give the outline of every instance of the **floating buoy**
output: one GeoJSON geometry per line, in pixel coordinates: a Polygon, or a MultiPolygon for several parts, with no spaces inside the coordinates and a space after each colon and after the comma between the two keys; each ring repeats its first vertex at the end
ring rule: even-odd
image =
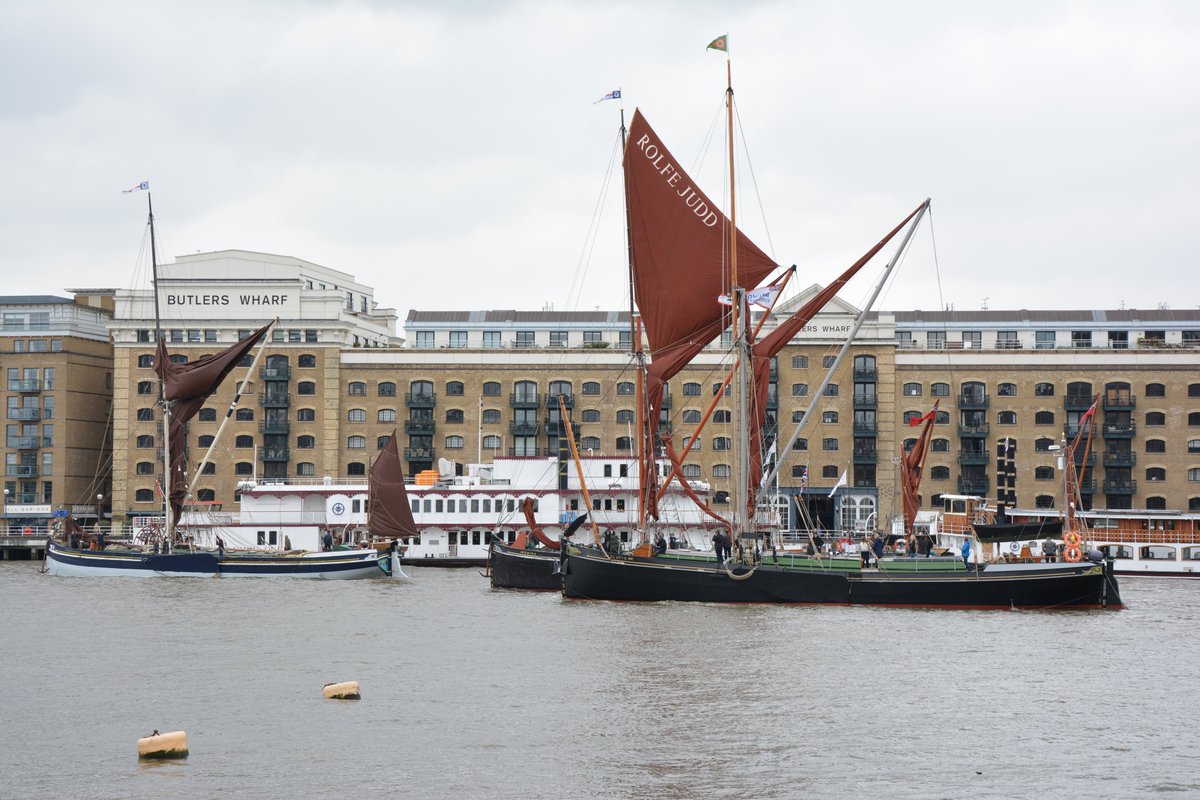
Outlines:
{"type": "Polygon", "coordinates": [[[355,700],[360,699],[359,684],[356,680],[347,682],[333,683],[324,685],[323,694],[326,699],[336,699],[355,700]]]}
{"type": "Polygon", "coordinates": [[[186,758],[189,753],[186,732],[182,731],[170,732],[160,735],[156,729],[153,734],[138,740],[138,754],[141,759],[169,759],[186,758]]]}

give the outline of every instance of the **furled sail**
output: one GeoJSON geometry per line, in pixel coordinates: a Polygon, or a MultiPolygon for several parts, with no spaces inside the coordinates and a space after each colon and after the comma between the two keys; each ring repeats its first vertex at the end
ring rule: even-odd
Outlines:
{"type": "Polygon", "coordinates": [[[915,418],[909,421],[910,426],[924,425],[916,442],[910,451],[906,452],[901,447],[901,472],[904,521],[904,530],[906,534],[912,532],[919,506],[919,490],[926,458],[930,444],[932,428],[935,422],[940,399],[927,414],[915,418]]]}
{"type": "MultiPolygon", "coordinates": [[[[624,155],[625,186],[635,297],[649,343],[651,363],[647,371],[646,406],[651,412],[644,415],[644,477],[642,489],[647,509],[654,509],[653,466],[655,440],[666,382],[718,336],[727,323],[717,298],[730,290],[730,221],[694,183],[639,112],[635,111],[624,155]]],[[[776,268],[776,263],[739,231],[737,238],[738,283],[748,288],[756,287],[776,268]]]]}
{"type": "Polygon", "coordinates": [[[749,511],[755,507],[756,495],[762,476],[762,431],[766,411],[769,380],[770,362],[812,319],[863,266],[867,263],[893,238],[901,231],[926,204],[922,203],[882,239],[832,282],[813,297],[790,317],[778,325],[772,333],[752,345],[752,360],[754,399],[750,413],[750,438],[751,444],[750,473],[748,477],[749,495],[749,511]]]}
{"type": "Polygon", "coordinates": [[[368,484],[369,498],[368,531],[373,538],[393,539],[418,535],[417,527],[414,520],[405,488],[402,464],[399,456],[396,429],[371,467],[368,484]]]}
{"type": "Polygon", "coordinates": [[[228,375],[265,334],[272,323],[268,324],[221,352],[186,363],[173,363],[168,356],[165,342],[160,338],[156,349],[155,370],[164,385],[164,395],[170,406],[168,437],[170,459],[168,484],[169,504],[173,522],[177,522],[187,498],[186,459],[186,425],[199,411],[210,396],[214,394],[228,375]]]}

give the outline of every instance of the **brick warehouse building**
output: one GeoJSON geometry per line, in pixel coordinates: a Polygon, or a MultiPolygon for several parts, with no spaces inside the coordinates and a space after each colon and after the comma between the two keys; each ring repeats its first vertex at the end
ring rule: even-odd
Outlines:
{"type": "MultiPolygon", "coordinates": [[[[799,495],[827,527],[862,522],[883,526],[900,511],[896,461],[910,430],[905,421],[941,403],[922,491],[925,508],[942,493],[1008,494],[1021,507],[1053,504],[1060,482],[1051,448],[1073,432],[1095,393],[1102,396],[1095,450],[1084,488],[1094,507],[1200,510],[1200,311],[1011,311],[871,313],[823,397],[812,397],[858,310],[836,298],[779,356],[772,372],[768,414],[784,439],[810,403],[818,403],[808,425],[783,460],[778,489],[785,497],[799,495]],[[1016,445],[1016,485],[997,485],[995,447],[1006,438],[1016,445]],[[830,490],[844,470],[849,484],[830,499],[830,490]]],[[[372,292],[348,274],[286,256],[226,251],[181,257],[160,269],[165,334],[173,354],[194,358],[226,345],[273,316],[281,318],[257,375],[235,377],[189,427],[189,448],[194,462],[216,432],[238,380],[250,380],[242,405],[198,488],[198,498],[235,507],[238,482],[250,477],[283,479],[362,478],[381,440],[398,428],[407,474],[449,461],[487,461],[497,454],[528,456],[555,453],[562,424],[554,397],[565,395],[584,455],[632,455],[635,413],[627,312],[483,311],[410,311],[398,336],[396,312],[378,306],[372,292]]],[[[157,512],[161,443],[157,427],[152,295],[149,291],[116,291],[113,321],[113,449],[112,510],[115,521],[157,512]]],[[[719,341],[672,381],[663,413],[679,451],[712,399],[727,367],[719,341]]],[[[732,399],[724,398],[685,465],[688,476],[710,482],[718,508],[732,494],[732,399]]],[[[794,309],[815,290],[815,286],[788,302],[794,309]]]]}

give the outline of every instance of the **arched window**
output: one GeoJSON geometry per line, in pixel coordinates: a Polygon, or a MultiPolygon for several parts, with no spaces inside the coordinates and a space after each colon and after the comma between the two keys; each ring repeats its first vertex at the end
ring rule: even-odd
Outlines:
{"type": "Polygon", "coordinates": [[[683,438],[681,442],[681,448],[685,449],[689,449],[694,452],[702,449],[702,440],[688,436],[683,438]]]}
{"type": "Polygon", "coordinates": [[[1146,385],[1145,392],[1145,396],[1150,397],[1165,397],[1165,385],[1161,383],[1150,383],[1146,385]]]}
{"type": "Polygon", "coordinates": [[[249,408],[240,408],[235,411],[235,419],[238,421],[254,421],[254,410],[249,408]]]}
{"type": "Polygon", "coordinates": [[[297,437],[297,449],[315,449],[315,437],[311,435],[302,435],[297,437]]]}
{"type": "Polygon", "coordinates": [[[1151,510],[1165,510],[1167,506],[1165,497],[1159,496],[1150,496],[1145,499],[1146,509],[1151,510]]]}
{"type": "Polygon", "coordinates": [[[822,449],[825,451],[837,451],[839,448],[839,443],[837,438],[830,437],[822,439],[822,449]]]}
{"type": "Polygon", "coordinates": [[[483,412],[482,422],[486,424],[493,424],[501,422],[501,411],[494,409],[485,409],[483,412]]]}
{"type": "Polygon", "coordinates": [[[235,448],[248,449],[253,448],[254,444],[252,435],[240,435],[235,438],[235,448]]]}
{"type": "Polygon", "coordinates": [[[348,396],[366,396],[366,382],[354,381],[348,384],[348,396]]]}
{"type": "Polygon", "coordinates": [[[1193,467],[1187,470],[1187,478],[1189,482],[1200,482],[1200,468],[1193,467]]]}
{"type": "Polygon", "coordinates": [[[921,396],[923,392],[923,387],[921,383],[915,382],[904,383],[903,390],[903,395],[908,396],[921,396]]]}
{"type": "Polygon", "coordinates": [[[1193,439],[1187,441],[1187,453],[1192,454],[1200,453],[1200,439],[1193,439]]]}
{"type": "Polygon", "coordinates": [[[302,422],[311,421],[315,421],[315,410],[310,408],[300,408],[296,413],[297,421],[302,422]]]}
{"type": "Polygon", "coordinates": [[[701,384],[696,382],[687,382],[683,384],[682,393],[685,396],[699,396],[701,393],[701,384]]]}
{"type": "Polygon", "coordinates": [[[1000,411],[997,415],[997,422],[1001,425],[1013,425],[1017,424],[1017,415],[1015,411],[1000,411]]]}
{"type": "Polygon", "coordinates": [[[144,422],[153,421],[154,418],[153,409],[147,407],[137,409],[136,416],[137,421],[144,422]]]}
{"type": "Polygon", "coordinates": [[[1200,383],[1193,383],[1188,385],[1188,397],[1200,397],[1200,383]]]}
{"type": "Polygon", "coordinates": [[[593,422],[601,422],[601,415],[599,410],[595,409],[584,409],[581,413],[581,421],[586,423],[593,422]]]}
{"type": "Polygon", "coordinates": [[[1044,382],[1042,383],[1037,383],[1034,388],[1034,392],[1035,396],[1044,397],[1054,396],[1055,392],[1055,387],[1053,383],[1044,382]]]}
{"type": "Polygon", "coordinates": [[[152,381],[140,381],[137,385],[137,393],[140,395],[149,395],[155,393],[154,385],[152,381]]]}
{"type": "Polygon", "coordinates": [[[701,477],[701,467],[697,464],[685,464],[683,467],[683,477],[690,479],[697,479],[701,477]]]}
{"type": "Polygon", "coordinates": [[[1055,499],[1053,495],[1038,495],[1035,500],[1035,504],[1037,508],[1053,508],[1055,505],[1055,499]]]}
{"type": "Polygon", "coordinates": [[[934,421],[935,425],[942,425],[949,424],[950,420],[950,416],[948,411],[940,410],[935,411],[935,417],[934,421]]]}
{"type": "Polygon", "coordinates": [[[296,465],[296,474],[300,477],[310,477],[315,475],[315,465],[310,462],[301,462],[296,465]]]}
{"type": "Polygon", "coordinates": [[[143,488],[135,490],[135,501],[140,503],[151,502],[154,500],[154,493],[152,489],[143,488]]]}
{"type": "Polygon", "coordinates": [[[1147,439],[1144,446],[1146,453],[1157,453],[1161,454],[1166,452],[1166,441],[1161,439],[1147,439]]]}
{"type": "Polygon", "coordinates": [[[377,387],[377,392],[378,396],[389,397],[393,397],[397,396],[397,386],[395,382],[389,382],[380,382],[377,387]]]}
{"type": "Polygon", "coordinates": [[[987,396],[986,387],[984,383],[977,381],[968,381],[961,384],[960,397],[960,402],[968,404],[978,404],[987,400],[987,396]]]}
{"type": "Polygon", "coordinates": [[[824,396],[829,397],[839,396],[839,388],[838,384],[830,383],[827,384],[824,392],[824,396]]]}
{"type": "Polygon", "coordinates": [[[462,449],[464,446],[464,437],[456,435],[446,436],[445,443],[445,447],[448,449],[462,449]]]}
{"type": "Polygon", "coordinates": [[[948,383],[935,382],[931,384],[930,391],[931,396],[938,397],[945,397],[950,395],[950,387],[948,383]]]}
{"type": "Polygon", "coordinates": [[[139,435],[136,439],[136,447],[144,449],[147,448],[153,448],[155,445],[155,437],[152,435],[139,435]]]}
{"type": "Polygon", "coordinates": [[[353,423],[366,422],[367,417],[365,409],[349,409],[347,413],[347,421],[353,423]]]}
{"type": "Polygon", "coordinates": [[[838,478],[838,470],[837,466],[831,465],[822,466],[822,478],[838,478]]]}
{"type": "Polygon", "coordinates": [[[254,465],[250,462],[237,462],[235,465],[235,475],[240,476],[245,476],[252,475],[254,471],[254,465]]]}
{"type": "Polygon", "coordinates": [[[501,383],[493,381],[488,381],[483,384],[482,389],[482,394],[485,396],[499,396],[501,393],[501,383]]]}
{"type": "Polygon", "coordinates": [[[930,448],[931,452],[939,452],[943,453],[950,452],[950,439],[938,438],[932,440],[930,448]]]}
{"type": "Polygon", "coordinates": [[[1004,382],[997,385],[997,396],[1017,396],[1017,387],[1015,383],[1004,382]]]}
{"type": "Polygon", "coordinates": [[[211,502],[215,501],[215,491],[210,488],[199,489],[197,493],[197,500],[203,502],[211,502]]]}
{"type": "MultiPolygon", "coordinates": [[[[565,380],[552,380],[548,386],[548,397],[554,397],[563,396],[569,400],[573,394],[572,382],[565,380]]],[[[556,405],[558,401],[554,401],[556,405]]]]}
{"type": "Polygon", "coordinates": [[[582,386],[582,394],[588,396],[598,396],[601,392],[601,387],[600,382],[590,381],[588,382],[584,382],[582,386]]]}
{"type": "Polygon", "coordinates": [[[315,368],[317,364],[317,360],[315,354],[302,354],[298,356],[297,363],[299,368],[315,368]]]}
{"type": "Polygon", "coordinates": [[[713,449],[719,451],[731,450],[731,439],[728,437],[718,436],[713,438],[713,449]]]}
{"type": "Polygon", "coordinates": [[[135,474],[140,475],[154,475],[154,465],[152,462],[144,461],[136,464],[135,474]]]}
{"type": "Polygon", "coordinates": [[[302,381],[297,384],[297,395],[316,395],[316,385],[314,382],[306,381],[302,381]]]}
{"type": "Polygon", "coordinates": [[[349,462],[347,465],[347,476],[361,476],[366,474],[366,468],[364,463],[360,462],[349,462]]]}
{"type": "Polygon", "coordinates": [[[793,397],[803,397],[808,395],[809,391],[809,387],[807,383],[794,383],[791,387],[791,393],[793,397]]]}
{"type": "Polygon", "coordinates": [[[715,424],[728,424],[731,420],[731,411],[724,409],[717,409],[712,416],[712,422],[715,424]]]}
{"type": "Polygon", "coordinates": [[[1165,468],[1157,467],[1146,468],[1145,475],[1147,481],[1162,481],[1166,479],[1166,472],[1165,468]]]}
{"type": "Polygon", "coordinates": [[[804,465],[794,465],[792,468],[792,478],[801,478],[805,477],[808,468],[804,465]]]}
{"type": "Polygon", "coordinates": [[[144,354],[138,356],[138,368],[153,368],[153,355],[149,354],[144,354]]]}
{"type": "Polygon", "coordinates": [[[348,437],[347,442],[347,449],[365,449],[367,445],[365,436],[356,435],[348,437]]]}
{"type": "Polygon", "coordinates": [[[410,382],[409,388],[410,398],[414,400],[418,399],[427,402],[434,398],[434,391],[432,381],[424,380],[415,380],[410,382]]]}
{"type": "Polygon", "coordinates": [[[198,437],[197,443],[200,448],[206,448],[211,447],[214,440],[214,435],[202,435],[198,437]]]}
{"type": "Polygon", "coordinates": [[[806,438],[797,438],[793,444],[792,451],[808,451],[808,444],[806,438]]]}
{"type": "MultiPolygon", "coordinates": [[[[449,424],[462,424],[465,418],[463,409],[448,409],[446,412],[445,421],[449,424]]],[[[384,411],[380,410],[381,417],[380,422],[386,421],[382,417],[384,411]]],[[[395,421],[395,415],[392,411],[392,419],[387,421],[395,421]]]]}
{"type": "Polygon", "coordinates": [[[1093,398],[1092,384],[1088,382],[1077,381],[1068,383],[1066,393],[1068,399],[1075,402],[1090,402],[1093,398]]]}
{"type": "Polygon", "coordinates": [[[619,382],[616,387],[616,393],[619,395],[635,395],[635,385],[631,382],[619,382]]]}
{"type": "Polygon", "coordinates": [[[1188,426],[1200,426],[1200,412],[1190,412],[1188,415],[1188,426]]]}
{"type": "Polygon", "coordinates": [[[538,402],[538,394],[536,381],[522,380],[514,383],[513,401],[523,403],[534,403],[538,402]]]}
{"type": "Polygon", "coordinates": [[[902,445],[903,450],[910,453],[915,446],[917,439],[915,438],[907,438],[903,440],[902,445]]]}
{"type": "Polygon", "coordinates": [[[386,435],[382,435],[377,437],[377,449],[381,450],[386,447],[389,441],[392,437],[390,433],[386,435]]]}
{"type": "Polygon", "coordinates": [[[616,437],[615,448],[618,451],[628,451],[632,449],[631,438],[627,436],[616,437]]]}
{"type": "Polygon", "coordinates": [[[838,421],[838,411],[824,411],[822,414],[822,424],[836,424],[838,421]]]}
{"type": "Polygon", "coordinates": [[[634,420],[634,414],[633,410],[621,409],[616,411],[616,423],[623,424],[632,423],[634,420]]]}
{"type": "Polygon", "coordinates": [[[793,411],[791,421],[794,423],[798,423],[802,420],[804,415],[804,411],[796,410],[798,411],[793,411]]]}
{"type": "Polygon", "coordinates": [[[1035,417],[1034,420],[1036,425],[1053,425],[1055,420],[1055,416],[1053,412],[1049,411],[1040,411],[1035,413],[1035,417]]]}
{"type": "Polygon", "coordinates": [[[1147,412],[1145,418],[1145,424],[1148,426],[1152,426],[1156,427],[1165,425],[1165,414],[1162,412],[1147,412]]]}
{"type": "Polygon", "coordinates": [[[483,437],[482,444],[482,449],[494,451],[500,449],[502,440],[500,436],[494,435],[487,435],[483,437]]]}
{"type": "Polygon", "coordinates": [[[1200,511],[1200,497],[1191,497],[1188,501],[1188,511],[1193,513],[1200,511]]]}
{"type": "Polygon", "coordinates": [[[727,464],[717,464],[712,467],[712,474],[714,478],[727,478],[731,476],[731,465],[727,464]]]}
{"type": "Polygon", "coordinates": [[[792,368],[797,369],[807,369],[809,365],[809,360],[807,355],[794,355],[792,358],[792,368]]]}
{"type": "Polygon", "coordinates": [[[1037,466],[1034,471],[1034,476],[1035,480],[1053,480],[1055,477],[1053,468],[1048,466],[1037,466]]]}
{"type": "Polygon", "coordinates": [[[948,480],[950,476],[950,471],[948,467],[944,466],[935,466],[930,469],[930,478],[934,480],[948,480]]]}
{"type": "Polygon", "coordinates": [[[1054,439],[1043,437],[1035,440],[1035,451],[1040,452],[1049,452],[1051,446],[1054,445],[1054,439]]]}
{"type": "Polygon", "coordinates": [[[581,450],[591,451],[600,449],[600,441],[599,437],[593,436],[586,436],[581,438],[580,443],[581,450]]]}
{"type": "Polygon", "coordinates": [[[446,396],[464,396],[464,384],[460,381],[449,381],[446,385],[446,396]]]}
{"type": "Polygon", "coordinates": [[[911,410],[906,410],[903,415],[903,423],[907,426],[922,416],[921,411],[911,410]]]}

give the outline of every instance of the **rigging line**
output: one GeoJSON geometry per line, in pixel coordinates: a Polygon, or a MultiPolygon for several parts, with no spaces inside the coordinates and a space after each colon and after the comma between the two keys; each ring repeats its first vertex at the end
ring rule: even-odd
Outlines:
{"type": "Polygon", "coordinates": [[[754,190],[754,195],[758,205],[759,215],[763,225],[768,247],[768,251],[774,261],[779,261],[775,256],[775,250],[761,195],[754,170],[745,133],[741,123],[737,105],[735,104],[734,113],[742,143],[742,151],[744,155],[747,170],[749,174],[751,184],[754,190]]]}
{"type": "Polygon", "coordinates": [[[566,307],[570,310],[577,310],[582,295],[583,287],[599,235],[599,230],[605,204],[612,182],[612,178],[619,151],[620,136],[617,136],[614,141],[605,175],[595,203],[575,272],[568,294],[566,307]]]}

